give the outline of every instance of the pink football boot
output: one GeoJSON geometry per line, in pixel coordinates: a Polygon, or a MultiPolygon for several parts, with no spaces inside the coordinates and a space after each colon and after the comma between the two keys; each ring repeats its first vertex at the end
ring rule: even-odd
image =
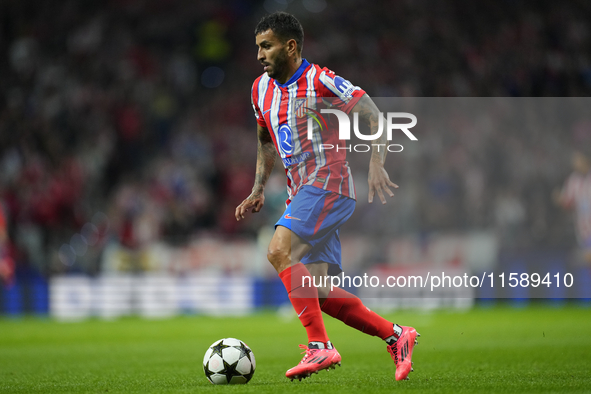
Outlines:
{"type": "Polygon", "coordinates": [[[313,344],[309,344],[309,346],[299,345],[301,349],[305,349],[305,354],[300,363],[286,372],[286,377],[292,381],[295,379],[301,380],[303,378],[310,377],[312,373],[316,373],[320,370],[326,369],[328,371],[330,368],[335,369],[335,365],[341,365],[341,356],[331,343],[329,341],[324,348],[320,349],[318,345],[313,344]]]}

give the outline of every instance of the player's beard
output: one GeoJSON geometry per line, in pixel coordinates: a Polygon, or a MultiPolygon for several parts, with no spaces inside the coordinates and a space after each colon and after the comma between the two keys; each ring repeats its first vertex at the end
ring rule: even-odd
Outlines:
{"type": "Polygon", "coordinates": [[[271,72],[268,73],[268,76],[275,79],[282,76],[287,68],[287,64],[289,60],[286,52],[280,51],[277,55],[271,66],[271,72]]]}

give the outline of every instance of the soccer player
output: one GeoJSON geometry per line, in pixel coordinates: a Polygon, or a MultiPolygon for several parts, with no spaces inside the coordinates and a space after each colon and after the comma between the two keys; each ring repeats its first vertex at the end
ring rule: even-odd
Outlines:
{"type": "MultiPolygon", "coordinates": [[[[338,129],[330,126],[326,129],[314,128],[312,139],[308,139],[306,120],[302,113],[327,100],[332,100],[333,107],[346,113],[357,112],[359,119],[368,124],[373,135],[377,132],[381,115],[377,107],[365,92],[328,69],[309,62],[301,56],[304,30],[298,20],[290,14],[279,12],[262,17],[255,30],[255,37],[258,50],[257,60],[264,66],[264,73],[253,83],[251,96],[257,122],[258,145],[255,182],[252,192],[235,210],[236,220],[244,219],[246,212],[258,213],[264,205],[264,188],[278,156],[282,159],[286,171],[289,197],[286,210],[275,226],[275,232],[269,245],[267,257],[278,273],[288,293],[291,302],[308,335],[308,346],[300,345],[306,352],[300,363],[286,372],[286,378],[301,380],[322,369],[333,368],[341,363],[341,357],[329,339],[323,322],[322,311],[369,335],[377,336],[386,341],[387,349],[396,365],[396,380],[408,379],[408,375],[412,370],[412,352],[418,335],[415,329],[392,323],[365,307],[360,299],[340,288],[306,286],[303,281],[311,275],[320,278],[341,273],[341,248],[339,238],[339,227],[352,215],[355,205],[355,188],[346,158],[345,141],[338,140],[338,129]],[[322,149],[337,145],[342,149],[322,149]]],[[[386,153],[383,144],[381,149],[374,147],[369,164],[369,203],[378,195],[382,203],[386,203],[385,195],[394,196],[390,187],[397,188],[390,180],[384,166],[386,153]]],[[[385,144],[387,140],[383,132],[383,138],[374,142],[385,144]]]]}
{"type": "Polygon", "coordinates": [[[555,200],[563,207],[567,209],[573,209],[575,217],[577,239],[580,247],[581,259],[588,264],[591,264],[591,158],[588,153],[581,150],[577,150],[573,153],[572,160],[573,172],[566,181],[561,191],[555,195],[555,200]]]}

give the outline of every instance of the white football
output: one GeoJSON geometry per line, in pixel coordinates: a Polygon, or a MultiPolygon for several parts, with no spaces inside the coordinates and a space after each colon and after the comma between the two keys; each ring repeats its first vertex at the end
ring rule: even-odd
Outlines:
{"type": "Polygon", "coordinates": [[[225,338],[214,342],[208,349],[205,354],[203,361],[203,366],[204,372],[208,380],[214,384],[244,384],[249,382],[255,372],[256,364],[255,358],[251,349],[243,342],[234,338],[225,338]]]}

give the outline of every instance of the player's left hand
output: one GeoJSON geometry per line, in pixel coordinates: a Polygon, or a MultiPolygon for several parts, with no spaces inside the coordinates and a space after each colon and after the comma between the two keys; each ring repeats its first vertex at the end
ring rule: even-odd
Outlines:
{"type": "Polygon", "coordinates": [[[389,186],[395,188],[399,186],[390,181],[388,174],[382,165],[371,160],[368,179],[369,189],[368,202],[372,203],[376,191],[383,205],[387,203],[386,199],[384,195],[384,190],[391,198],[395,194],[390,190],[389,186]]]}
{"type": "Polygon", "coordinates": [[[235,217],[237,221],[245,218],[244,214],[249,211],[253,213],[259,212],[262,208],[265,200],[264,195],[262,191],[254,191],[235,209],[235,217]]]}

